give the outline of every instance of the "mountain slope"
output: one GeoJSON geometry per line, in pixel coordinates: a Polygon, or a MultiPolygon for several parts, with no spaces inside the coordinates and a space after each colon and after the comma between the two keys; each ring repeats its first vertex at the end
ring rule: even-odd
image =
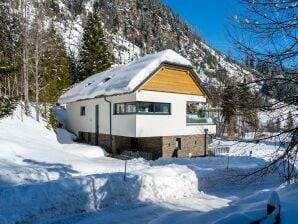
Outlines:
{"type": "Polygon", "coordinates": [[[86,15],[93,10],[93,4],[99,11],[100,17],[105,28],[107,39],[115,57],[115,64],[124,64],[146,54],[166,49],[172,49],[178,52],[191,61],[200,75],[200,78],[205,82],[220,83],[226,76],[231,77],[237,77],[238,81],[243,81],[243,74],[246,74],[248,80],[253,76],[249,70],[230,60],[223,54],[204,43],[196,31],[174,14],[172,10],[166,6],[159,0],[130,0],[126,1],[114,0],[78,0],[74,1],[66,0],[53,0],[50,6],[54,11],[57,17],[57,24],[66,41],[68,48],[75,57],[77,54],[84,25],[86,21],[86,15]]]}

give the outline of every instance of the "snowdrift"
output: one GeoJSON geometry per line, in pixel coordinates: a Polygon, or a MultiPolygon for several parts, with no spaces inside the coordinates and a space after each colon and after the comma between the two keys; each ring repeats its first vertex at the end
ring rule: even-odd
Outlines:
{"type": "Polygon", "coordinates": [[[0,192],[0,214],[2,217],[1,223],[7,223],[28,222],[34,223],[41,219],[49,219],[58,216],[75,214],[85,212],[90,212],[112,206],[118,206],[122,204],[130,202],[139,203],[147,201],[154,202],[180,198],[190,196],[198,193],[196,174],[184,166],[179,167],[167,166],[165,167],[155,167],[142,173],[142,176],[133,174],[129,174],[124,182],[123,173],[103,174],[92,175],[81,177],[67,178],[57,181],[53,181],[37,184],[24,185],[8,188],[0,192]]]}
{"type": "MultiPolygon", "coordinates": [[[[249,224],[256,220],[261,219],[266,216],[268,200],[273,191],[268,189],[264,190],[258,191],[251,195],[243,198],[230,204],[230,206],[222,208],[217,210],[213,210],[206,213],[199,213],[194,211],[182,212],[181,211],[168,213],[150,222],[150,224],[162,224],[169,223],[173,224],[186,223],[200,223],[223,224],[234,224],[245,223],[249,224]]],[[[281,223],[296,224],[298,219],[297,209],[298,193],[298,184],[291,184],[289,185],[283,185],[276,189],[280,197],[281,203],[281,223]]],[[[275,223],[267,220],[261,223],[275,223]]]]}

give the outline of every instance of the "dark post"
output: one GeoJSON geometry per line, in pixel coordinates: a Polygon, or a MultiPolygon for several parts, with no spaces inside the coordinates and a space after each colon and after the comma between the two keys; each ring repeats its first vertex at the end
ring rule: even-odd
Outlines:
{"type": "Polygon", "coordinates": [[[125,158],[125,164],[124,177],[124,181],[126,181],[126,177],[127,163],[127,159],[129,158],[125,158]]]}
{"type": "Polygon", "coordinates": [[[113,143],[112,130],[112,106],[111,101],[107,100],[106,97],[105,95],[104,100],[109,103],[109,127],[110,125],[109,130],[110,130],[109,137],[110,150],[112,151],[112,155],[115,156],[116,154],[116,153],[113,149],[113,145],[112,141],[113,143]]]}
{"type": "Polygon", "coordinates": [[[99,145],[99,139],[98,141],[99,135],[99,105],[96,105],[95,108],[95,145],[99,145]]]}
{"type": "Polygon", "coordinates": [[[208,129],[204,129],[205,134],[204,143],[204,156],[207,156],[207,139],[208,129]]]}

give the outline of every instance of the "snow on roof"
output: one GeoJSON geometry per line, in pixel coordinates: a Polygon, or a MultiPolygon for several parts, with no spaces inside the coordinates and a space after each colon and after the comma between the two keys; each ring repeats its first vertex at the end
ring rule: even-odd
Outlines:
{"type": "Polygon", "coordinates": [[[108,96],[117,94],[130,93],[136,90],[137,87],[152,74],[155,70],[159,68],[161,64],[171,64],[178,65],[186,67],[192,67],[190,61],[180,55],[172,50],[166,50],[153,54],[147,55],[128,64],[116,67],[111,69],[91,76],[86,79],[80,83],[76,85],[71,89],[62,95],[58,100],[59,103],[67,103],[85,99],[89,99],[101,96],[108,96]]]}

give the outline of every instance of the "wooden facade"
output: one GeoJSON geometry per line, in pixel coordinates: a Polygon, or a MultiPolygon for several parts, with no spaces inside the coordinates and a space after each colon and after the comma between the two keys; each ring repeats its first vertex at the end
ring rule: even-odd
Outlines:
{"type": "Polygon", "coordinates": [[[195,95],[206,96],[205,92],[196,79],[190,69],[184,68],[179,68],[168,66],[163,66],[160,70],[150,77],[138,90],[146,90],[164,92],[176,93],[187,94],[195,95]]]}

